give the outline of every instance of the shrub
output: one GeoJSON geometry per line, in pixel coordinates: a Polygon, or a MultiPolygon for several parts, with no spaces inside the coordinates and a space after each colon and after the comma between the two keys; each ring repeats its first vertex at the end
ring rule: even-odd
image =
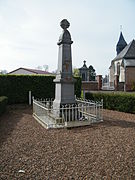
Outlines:
{"type": "Polygon", "coordinates": [[[8,98],[4,96],[1,96],[0,99],[0,115],[6,110],[6,106],[8,101],[8,98]]]}
{"type": "MultiPolygon", "coordinates": [[[[34,75],[0,75],[0,96],[7,96],[9,104],[23,103],[27,103],[28,101],[28,92],[31,91],[33,96],[36,98],[54,98],[55,96],[55,84],[53,81],[55,77],[55,76],[34,75]]],[[[76,78],[77,80],[75,84],[75,92],[77,97],[80,97],[81,91],[81,78],[77,77],[76,78]]]]}
{"type": "Polygon", "coordinates": [[[103,99],[103,105],[105,109],[115,110],[129,113],[135,113],[135,94],[119,93],[86,93],[86,99],[90,99],[96,101],[101,101],[99,100],[103,99]]]}

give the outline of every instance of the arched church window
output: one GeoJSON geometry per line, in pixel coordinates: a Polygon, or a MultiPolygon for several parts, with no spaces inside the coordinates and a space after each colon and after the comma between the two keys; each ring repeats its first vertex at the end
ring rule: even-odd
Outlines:
{"type": "Polygon", "coordinates": [[[117,66],[117,75],[120,75],[120,63],[118,61],[117,66]]]}

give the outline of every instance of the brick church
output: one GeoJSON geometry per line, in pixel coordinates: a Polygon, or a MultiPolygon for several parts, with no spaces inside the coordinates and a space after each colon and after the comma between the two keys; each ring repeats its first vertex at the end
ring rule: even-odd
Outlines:
{"type": "Polygon", "coordinates": [[[110,87],[114,87],[115,90],[131,91],[134,90],[135,82],[135,40],[132,40],[128,45],[124,38],[122,32],[120,34],[119,40],[116,46],[116,48],[117,56],[111,61],[111,65],[109,69],[110,71],[109,77],[109,81],[110,87]]]}

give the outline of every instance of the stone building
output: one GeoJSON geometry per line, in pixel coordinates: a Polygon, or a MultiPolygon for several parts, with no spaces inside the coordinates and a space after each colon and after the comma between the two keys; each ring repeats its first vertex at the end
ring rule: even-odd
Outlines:
{"type": "Polygon", "coordinates": [[[110,69],[109,80],[110,87],[114,87],[115,90],[117,90],[132,91],[133,89],[133,85],[135,82],[135,40],[132,40],[128,45],[126,42],[123,36],[122,31],[120,34],[119,40],[116,46],[116,48],[117,56],[111,61],[111,65],[109,69],[110,69]]]}
{"type": "Polygon", "coordinates": [[[89,69],[86,64],[86,61],[83,61],[84,63],[82,67],[80,68],[79,69],[79,73],[82,79],[82,81],[89,81],[89,69]]]}
{"type": "MultiPolygon", "coordinates": [[[[101,90],[102,86],[102,75],[98,75],[96,76],[95,70],[91,64],[89,67],[87,67],[86,62],[87,61],[83,61],[84,63],[82,67],[80,68],[79,69],[79,74],[82,79],[82,90],[86,92],[89,91],[94,91],[101,90]]],[[[85,98],[85,95],[84,96],[85,98]]]]}
{"type": "Polygon", "coordinates": [[[88,67],[87,68],[86,61],[83,61],[84,63],[82,67],[80,68],[79,69],[79,74],[81,77],[83,82],[84,81],[95,81],[96,79],[95,80],[96,76],[95,69],[94,69],[92,65],[91,65],[88,67]]]}

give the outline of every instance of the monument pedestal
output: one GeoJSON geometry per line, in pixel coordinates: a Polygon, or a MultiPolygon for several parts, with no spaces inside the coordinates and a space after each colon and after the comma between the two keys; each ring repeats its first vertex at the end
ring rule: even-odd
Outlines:
{"type": "Polygon", "coordinates": [[[67,80],[61,79],[55,79],[54,82],[56,83],[55,86],[56,89],[55,94],[55,99],[53,103],[53,107],[54,111],[57,116],[60,116],[60,112],[59,110],[64,104],[64,106],[67,105],[75,104],[76,102],[74,92],[74,85],[75,81],[73,78],[72,80],[70,79],[71,80],[65,79],[67,80]]]}

